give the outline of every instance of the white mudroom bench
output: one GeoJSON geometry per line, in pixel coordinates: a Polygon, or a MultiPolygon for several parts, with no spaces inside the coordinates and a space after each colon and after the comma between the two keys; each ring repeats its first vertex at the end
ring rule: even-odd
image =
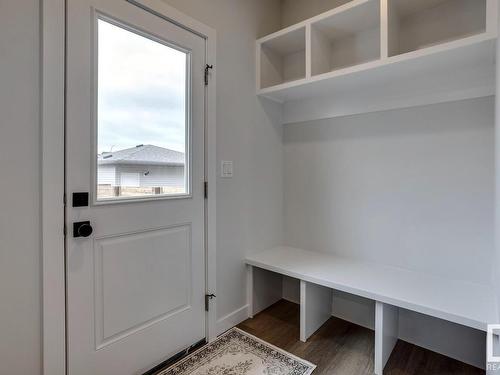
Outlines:
{"type": "Polygon", "coordinates": [[[399,308],[410,310],[486,332],[488,323],[496,322],[498,313],[493,289],[487,286],[417,272],[405,269],[346,258],[330,254],[310,251],[282,246],[246,257],[248,277],[249,315],[251,316],[267,307],[281,297],[281,291],[269,287],[273,282],[272,278],[286,276],[300,280],[300,340],[305,341],[332,316],[332,289],[375,300],[375,374],[382,375],[384,367],[398,339],[398,330],[399,308]],[[265,274],[255,272],[255,268],[272,272],[265,274]]]}

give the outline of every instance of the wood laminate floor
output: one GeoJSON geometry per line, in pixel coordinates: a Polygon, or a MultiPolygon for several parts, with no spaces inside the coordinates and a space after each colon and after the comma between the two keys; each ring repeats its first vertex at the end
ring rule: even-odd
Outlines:
{"type": "MultiPolygon", "coordinates": [[[[337,318],[330,318],[305,344],[299,341],[299,306],[290,302],[282,300],[254,317],[241,323],[238,327],[245,331],[311,362],[318,366],[312,375],[358,375],[373,374],[374,365],[373,361],[374,353],[374,332],[370,330],[337,318]]],[[[393,352],[385,369],[384,375],[468,375],[485,374],[483,370],[474,367],[399,340],[393,352]]]]}

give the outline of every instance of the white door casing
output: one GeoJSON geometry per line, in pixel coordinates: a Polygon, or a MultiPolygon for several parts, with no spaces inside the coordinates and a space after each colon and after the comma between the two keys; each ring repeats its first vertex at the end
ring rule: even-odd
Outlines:
{"type": "Polygon", "coordinates": [[[205,92],[203,74],[205,62],[205,39],[173,24],[134,5],[121,0],[68,0],[67,5],[66,185],[68,200],[66,214],[67,237],[66,244],[67,312],[67,352],[69,374],[139,374],[206,336],[206,324],[204,306],[205,282],[204,191],[204,120],[205,92]],[[97,19],[104,20],[117,26],[162,43],[188,51],[190,63],[190,116],[187,148],[189,177],[188,190],[186,195],[152,197],[123,201],[98,201],[93,193],[88,207],[72,208],[72,192],[94,192],[96,179],[96,81],[97,19]],[[73,238],[73,222],[90,221],[94,231],[89,238],[73,238]]]}

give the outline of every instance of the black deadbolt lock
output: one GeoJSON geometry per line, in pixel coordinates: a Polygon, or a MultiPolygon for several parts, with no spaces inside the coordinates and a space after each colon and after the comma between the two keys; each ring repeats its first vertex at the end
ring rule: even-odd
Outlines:
{"type": "Polygon", "coordinates": [[[72,207],[88,207],[89,203],[89,193],[87,192],[74,192],[72,198],[72,207]]]}
{"type": "Polygon", "coordinates": [[[92,234],[93,230],[92,226],[90,225],[90,221],[85,221],[81,222],[77,222],[73,223],[73,236],[74,238],[83,237],[88,237],[92,234]]]}

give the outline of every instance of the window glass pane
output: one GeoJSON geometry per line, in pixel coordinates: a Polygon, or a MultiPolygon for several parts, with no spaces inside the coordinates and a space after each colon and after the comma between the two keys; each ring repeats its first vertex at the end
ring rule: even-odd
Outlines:
{"type": "Polygon", "coordinates": [[[97,162],[97,200],[187,194],[187,164],[186,151],[188,123],[186,109],[187,71],[188,57],[186,53],[102,20],[98,20],[98,71],[97,162]]]}

